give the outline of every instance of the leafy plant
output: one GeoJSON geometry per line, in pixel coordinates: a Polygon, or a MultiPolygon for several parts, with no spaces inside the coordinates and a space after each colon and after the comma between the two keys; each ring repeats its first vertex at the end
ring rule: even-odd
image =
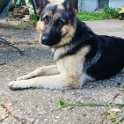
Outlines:
{"type": "Polygon", "coordinates": [[[117,18],[118,16],[118,12],[115,8],[111,8],[107,7],[105,9],[104,7],[103,13],[104,13],[106,17],[111,18],[117,18]]]}
{"type": "Polygon", "coordinates": [[[34,14],[30,14],[29,18],[31,19],[29,20],[36,21],[38,20],[38,15],[33,13],[34,14]]]}
{"type": "Polygon", "coordinates": [[[35,28],[36,23],[39,18],[39,16],[38,15],[34,13],[35,14],[30,14],[29,18],[32,22],[32,24],[35,28]]]}

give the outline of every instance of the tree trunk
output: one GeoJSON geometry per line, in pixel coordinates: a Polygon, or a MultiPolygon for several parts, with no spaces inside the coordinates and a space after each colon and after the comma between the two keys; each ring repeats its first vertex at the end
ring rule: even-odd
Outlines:
{"type": "Polygon", "coordinates": [[[106,7],[108,7],[109,1],[110,0],[98,0],[98,9],[102,9],[106,7]]]}
{"type": "Polygon", "coordinates": [[[84,0],[78,0],[78,10],[80,13],[83,9],[84,5],[84,0]]]}

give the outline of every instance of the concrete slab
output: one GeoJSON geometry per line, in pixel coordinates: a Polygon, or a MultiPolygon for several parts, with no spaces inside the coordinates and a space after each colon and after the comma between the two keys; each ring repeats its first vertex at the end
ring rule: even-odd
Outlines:
{"type": "MultiPolygon", "coordinates": [[[[27,41],[34,43],[31,37],[31,34],[35,36],[31,30],[24,30],[24,33],[20,34],[18,30],[12,29],[6,29],[2,28],[0,34],[6,36],[10,34],[14,39],[14,32],[12,35],[11,32],[12,30],[20,36],[17,38],[18,42],[17,46],[21,49],[25,51],[25,56],[20,56],[18,52],[17,52],[11,48],[7,47],[0,47],[0,123],[5,124],[64,124],[114,124],[114,121],[110,115],[106,117],[108,119],[103,119],[104,113],[109,108],[105,107],[83,107],[72,109],[71,110],[67,108],[61,110],[57,110],[58,108],[54,101],[59,99],[63,99],[69,103],[75,102],[86,103],[119,103],[124,104],[124,93],[120,90],[124,83],[124,75],[119,75],[113,79],[109,80],[102,81],[89,83],[84,85],[82,89],[74,90],[58,90],[36,89],[32,89],[20,91],[10,91],[7,85],[9,81],[15,80],[16,77],[20,76],[29,72],[35,69],[36,67],[46,65],[53,64],[53,62],[50,50],[47,49],[36,43],[34,44],[29,44],[27,41]],[[30,34],[26,36],[26,34],[30,34]],[[24,39],[24,37],[28,37],[24,39]]],[[[95,32],[99,34],[103,34],[119,36],[124,38],[124,21],[116,20],[106,20],[102,21],[92,21],[86,22],[95,32]]],[[[117,113],[120,115],[124,115],[124,107],[117,113]]]]}

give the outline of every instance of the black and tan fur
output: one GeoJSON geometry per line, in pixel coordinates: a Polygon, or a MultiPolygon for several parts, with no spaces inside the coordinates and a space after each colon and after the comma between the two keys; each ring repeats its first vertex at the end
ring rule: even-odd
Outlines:
{"type": "Polygon", "coordinates": [[[52,4],[48,3],[43,10],[40,16],[40,20],[38,21],[37,28],[40,31],[42,44],[49,46],[54,52],[54,58],[56,65],[47,66],[43,67],[40,67],[32,72],[19,78],[15,81],[9,83],[9,87],[12,89],[34,88],[47,88],[52,89],[75,88],[80,88],[84,82],[89,81],[96,80],[107,79],[117,74],[123,69],[124,65],[124,40],[120,38],[101,35],[97,35],[90,30],[85,24],[85,23],[78,20],[75,16],[75,10],[70,5],[72,4],[66,2],[61,5],[52,4]]]}

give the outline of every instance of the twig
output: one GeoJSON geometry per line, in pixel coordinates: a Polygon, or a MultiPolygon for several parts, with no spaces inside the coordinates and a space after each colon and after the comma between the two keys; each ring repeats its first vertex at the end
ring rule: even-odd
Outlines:
{"type": "Polygon", "coordinates": [[[29,124],[28,120],[24,119],[21,118],[15,115],[6,105],[2,104],[0,104],[0,105],[4,110],[5,108],[6,116],[2,119],[0,120],[0,124],[1,123],[7,118],[10,116],[11,116],[18,121],[19,121],[23,124],[29,124]]]}
{"type": "Polygon", "coordinates": [[[120,94],[119,92],[118,94],[117,94],[113,97],[111,102],[109,103],[112,104],[113,104],[116,99],[120,94]]]}

